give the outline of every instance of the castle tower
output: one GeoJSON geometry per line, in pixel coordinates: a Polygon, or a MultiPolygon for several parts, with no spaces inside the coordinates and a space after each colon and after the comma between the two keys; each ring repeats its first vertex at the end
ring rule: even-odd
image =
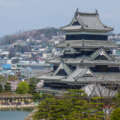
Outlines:
{"type": "Polygon", "coordinates": [[[58,58],[53,58],[53,60],[50,60],[49,63],[54,65],[54,70],[52,75],[48,76],[43,76],[38,79],[46,80],[45,81],[45,85],[50,87],[57,88],[81,88],[87,85],[96,83],[103,86],[108,87],[112,84],[110,83],[115,83],[114,86],[114,90],[118,84],[120,80],[120,71],[119,67],[120,65],[120,61],[115,58],[112,54],[112,49],[116,49],[118,46],[114,43],[113,42],[108,40],[108,36],[110,35],[113,30],[113,28],[107,26],[102,23],[99,17],[98,11],[96,9],[95,13],[83,13],[78,11],[80,10],[77,9],[71,22],[67,25],[61,28],[65,33],[66,38],[64,42],[57,45],[57,47],[62,49],[63,54],[58,58]]]}

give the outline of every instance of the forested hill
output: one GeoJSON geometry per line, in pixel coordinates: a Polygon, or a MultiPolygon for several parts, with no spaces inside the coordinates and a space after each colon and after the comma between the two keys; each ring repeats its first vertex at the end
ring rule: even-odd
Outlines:
{"type": "Polygon", "coordinates": [[[0,44],[11,44],[17,41],[18,40],[25,40],[29,38],[31,38],[35,40],[49,40],[53,37],[51,36],[55,36],[63,33],[58,29],[56,28],[44,28],[42,29],[31,30],[29,31],[23,32],[11,35],[7,35],[1,38],[0,40],[0,44]]]}

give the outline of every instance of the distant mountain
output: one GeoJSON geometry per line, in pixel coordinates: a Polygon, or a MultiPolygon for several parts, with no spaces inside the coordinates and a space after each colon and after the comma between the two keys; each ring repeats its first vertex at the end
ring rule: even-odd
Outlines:
{"type": "Polygon", "coordinates": [[[61,32],[63,31],[58,30],[60,29],[54,28],[44,28],[42,29],[31,30],[29,31],[23,32],[11,35],[7,35],[0,39],[0,44],[11,44],[17,41],[18,40],[25,40],[29,38],[31,39],[38,40],[49,40],[53,37],[51,36],[55,36],[63,33],[61,32]]]}

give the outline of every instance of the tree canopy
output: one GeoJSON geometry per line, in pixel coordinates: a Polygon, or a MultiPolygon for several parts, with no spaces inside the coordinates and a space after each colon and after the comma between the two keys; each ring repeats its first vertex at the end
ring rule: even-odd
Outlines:
{"type": "Polygon", "coordinates": [[[89,120],[103,120],[104,116],[103,113],[104,115],[102,108],[103,104],[95,102],[89,101],[90,100],[86,99],[86,96],[84,92],[80,90],[72,90],[60,98],[58,98],[51,95],[48,95],[45,99],[41,101],[38,107],[38,111],[34,114],[33,119],[34,120],[38,120],[42,119],[49,120],[89,120]]]}
{"type": "Polygon", "coordinates": [[[30,78],[29,81],[29,93],[33,95],[36,94],[36,86],[39,81],[38,79],[34,78],[30,78]]]}
{"type": "Polygon", "coordinates": [[[0,86],[1,84],[3,91],[5,89],[5,85],[7,82],[7,80],[4,76],[0,75],[0,86]]]}
{"type": "Polygon", "coordinates": [[[10,92],[11,91],[11,87],[10,83],[7,82],[5,85],[5,90],[6,92],[10,92]]]}
{"type": "Polygon", "coordinates": [[[117,108],[114,110],[113,111],[111,114],[111,120],[120,120],[120,107],[118,108],[117,108]]]}
{"type": "Polygon", "coordinates": [[[25,94],[29,92],[29,84],[27,82],[23,81],[24,82],[20,82],[18,85],[16,92],[19,94],[25,94]]]}

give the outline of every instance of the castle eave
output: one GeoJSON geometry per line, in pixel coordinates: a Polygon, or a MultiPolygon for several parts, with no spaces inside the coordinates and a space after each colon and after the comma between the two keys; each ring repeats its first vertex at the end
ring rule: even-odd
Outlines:
{"type": "Polygon", "coordinates": [[[48,77],[44,76],[38,77],[38,79],[43,80],[48,83],[63,83],[63,84],[65,83],[73,85],[77,84],[75,85],[93,84],[92,83],[107,84],[112,84],[112,83],[116,84],[120,84],[120,80],[119,77],[120,79],[120,74],[118,73],[95,73],[95,76],[93,77],[80,77],[77,81],[73,80],[75,81],[72,80],[71,82],[71,79],[68,79],[63,76],[46,76],[48,77]]]}
{"type": "Polygon", "coordinates": [[[114,43],[110,41],[96,40],[68,40],[64,41],[64,42],[57,45],[56,47],[61,48],[66,48],[68,45],[68,43],[70,47],[75,48],[119,48],[117,47],[119,46],[114,43]]]}
{"type": "Polygon", "coordinates": [[[95,28],[97,29],[93,28],[89,28],[80,26],[65,26],[67,27],[62,27],[61,30],[67,32],[99,32],[104,33],[113,31],[113,28],[109,27],[110,28],[99,29],[95,28]]]}
{"type": "MultiPolygon", "coordinates": [[[[93,61],[85,59],[84,60],[83,62],[80,62],[84,59],[63,59],[65,64],[75,65],[79,65],[78,64],[82,66],[85,66],[83,65],[88,66],[102,65],[114,66],[117,67],[115,66],[120,66],[120,62],[119,61],[115,61],[101,60],[91,60],[93,61]]],[[[54,60],[50,60],[49,63],[54,64],[59,64],[62,62],[60,60],[56,59],[54,60]]]]}

